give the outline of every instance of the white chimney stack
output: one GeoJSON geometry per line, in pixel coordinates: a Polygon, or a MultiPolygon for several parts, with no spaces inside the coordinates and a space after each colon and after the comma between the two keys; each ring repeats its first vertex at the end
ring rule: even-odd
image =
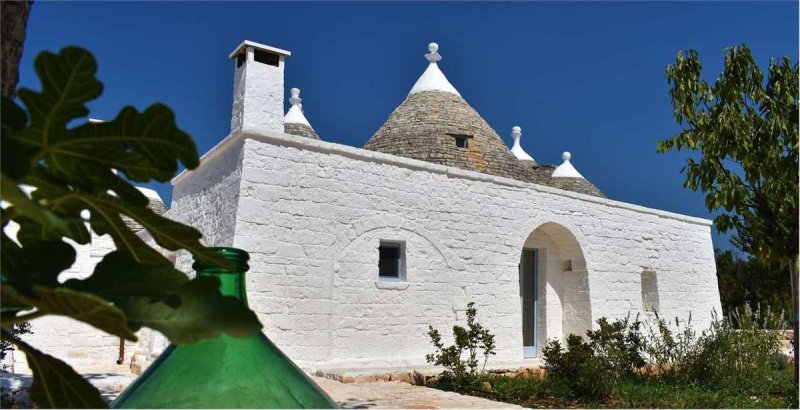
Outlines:
{"type": "Polygon", "coordinates": [[[271,131],[284,132],[284,70],[285,58],[291,55],[289,51],[245,40],[228,57],[234,60],[235,71],[231,131],[271,131]]]}

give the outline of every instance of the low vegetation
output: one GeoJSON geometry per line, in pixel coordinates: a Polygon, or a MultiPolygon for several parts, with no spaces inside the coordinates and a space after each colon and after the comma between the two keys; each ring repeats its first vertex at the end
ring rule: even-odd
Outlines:
{"type": "MultiPolygon", "coordinates": [[[[536,408],[592,407],[633,408],[773,408],[798,407],[798,395],[793,380],[793,373],[786,356],[780,351],[781,329],[786,326],[781,314],[758,308],[754,310],[746,307],[721,318],[715,317],[708,329],[696,332],[689,319],[668,321],[656,315],[645,324],[637,318],[628,318],[611,321],[605,318],[599,319],[595,330],[588,331],[585,336],[569,335],[563,343],[552,339],[542,351],[545,373],[542,377],[510,376],[479,371],[455,373],[449,368],[429,384],[433,387],[536,408]]],[[[450,367],[467,369],[474,356],[465,359],[451,355],[448,360],[461,362],[450,367]]],[[[442,345],[440,337],[434,343],[439,353],[442,345]]],[[[483,334],[492,334],[480,326],[483,334]]],[[[473,311],[470,322],[475,327],[473,311]]]]}

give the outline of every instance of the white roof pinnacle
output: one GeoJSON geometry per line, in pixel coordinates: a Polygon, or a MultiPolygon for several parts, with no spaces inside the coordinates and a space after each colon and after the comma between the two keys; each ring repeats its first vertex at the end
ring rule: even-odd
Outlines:
{"type": "Polygon", "coordinates": [[[438,43],[430,43],[428,46],[429,53],[424,56],[429,61],[429,65],[411,89],[410,94],[427,91],[439,91],[448,92],[460,96],[459,92],[452,86],[438,66],[437,62],[441,60],[442,56],[438,52],[438,43]]]}
{"type": "Polygon", "coordinates": [[[513,126],[511,135],[513,140],[513,145],[511,151],[517,159],[521,160],[525,160],[534,161],[532,157],[524,151],[520,144],[521,133],[521,127],[517,126],[513,126]]]}
{"type": "Polygon", "coordinates": [[[294,123],[306,125],[310,127],[312,126],[310,124],[304,115],[302,111],[302,106],[301,101],[303,100],[299,97],[300,91],[298,88],[292,88],[290,91],[291,95],[289,101],[292,105],[286,114],[284,118],[284,123],[294,123]]]}
{"type": "Polygon", "coordinates": [[[554,177],[579,178],[584,178],[575,168],[570,162],[571,154],[565,150],[562,155],[563,163],[557,167],[553,172],[551,176],[554,177]]]}

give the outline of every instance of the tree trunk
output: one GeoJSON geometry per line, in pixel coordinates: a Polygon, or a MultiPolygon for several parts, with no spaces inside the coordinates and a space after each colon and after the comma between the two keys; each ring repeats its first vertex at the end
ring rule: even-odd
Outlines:
{"type": "Polygon", "coordinates": [[[0,86],[3,98],[14,98],[19,76],[19,63],[22,55],[26,32],[26,28],[30,11],[34,1],[3,1],[0,7],[0,38],[2,38],[0,45],[0,86]]]}
{"type": "Polygon", "coordinates": [[[798,344],[798,296],[798,255],[795,255],[792,259],[789,267],[791,280],[792,304],[792,314],[791,319],[793,331],[793,335],[792,340],[794,356],[794,376],[795,384],[798,385],[798,378],[800,374],[800,364],[798,361],[798,351],[800,347],[798,344]]]}

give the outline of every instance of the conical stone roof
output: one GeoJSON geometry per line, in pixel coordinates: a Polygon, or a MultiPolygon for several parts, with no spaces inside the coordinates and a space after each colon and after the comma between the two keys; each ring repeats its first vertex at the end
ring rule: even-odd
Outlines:
{"type": "Polygon", "coordinates": [[[284,132],[290,134],[309,138],[319,140],[320,138],[305,116],[302,110],[301,98],[299,97],[300,91],[297,87],[290,90],[291,96],[289,99],[291,106],[284,118],[284,132]]]}
{"type": "Polygon", "coordinates": [[[366,149],[494,175],[529,181],[528,174],[520,162],[509,150],[500,137],[488,124],[462,97],[448,92],[438,91],[425,91],[410,94],[365,145],[366,149]],[[459,144],[459,139],[463,139],[466,144],[459,144]]]}
{"type": "Polygon", "coordinates": [[[499,136],[477,112],[460,95],[439,70],[437,63],[442,57],[437,53],[438,45],[431,43],[426,57],[430,64],[401,105],[394,110],[387,120],[365,145],[366,149],[484,173],[526,181],[531,181],[530,173],[511,152],[499,136]]]}
{"type": "Polygon", "coordinates": [[[533,182],[537,184],[544,185],[569,191],[581,193],[598,197],[605,198],[605,194],[593,184],[582,176],[567,177],[559,176],[558,167],[554,165],[546,165],[540,166],[529,162],[527,169],[531,176],[533,182]]]}

